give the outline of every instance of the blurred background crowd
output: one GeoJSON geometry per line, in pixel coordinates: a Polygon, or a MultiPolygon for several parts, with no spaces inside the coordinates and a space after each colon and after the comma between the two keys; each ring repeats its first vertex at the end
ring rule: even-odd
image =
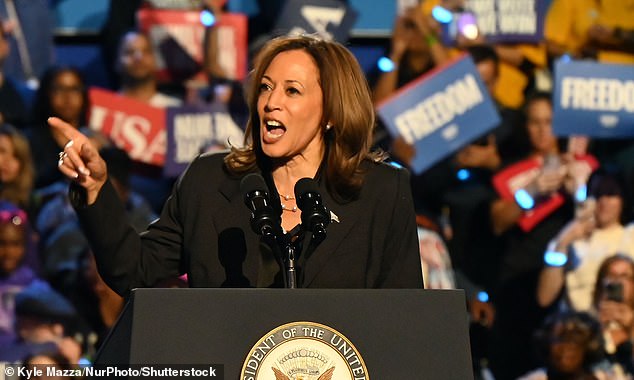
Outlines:
{"type": "MultiPolygon", "coordinates": [[[[591,138],[582,134],[558,137],[553,130],[553,98],[554,66],[558,61],[585,60],[628,67],[634,80],[634,0],[517,0],[545,6],[538,21],[544,27],[537,40],[510,43],[489,40],[483,31],[462,28],[450,36],[443,11],[455,18],[470,14],[479,0],[390,1],[395,11],[386,34],[351,35],[344,41],[364,67],[377,108],[426,74],[436,75],[465,54],[471,58],[500,117],[499,125],[420,172],[412,171],[411,182],[416,207],[422,265],[426,288],[458,288],[466,290],[474,372],[477,379],[626,379],[634,377],[634,145],[631,138],[591,138]],[[526,166],[523,188],[508,198],[496,184],[508,173],[526,166]],[[539,219],[533,217],[539,207],[548,208],[539,219]]],[[[260,44],[275,35],[286,1],[166,1],[112,0],[106,3],[98,33],[86,35],[61,30],[50,15],[64,0],[6,0],[0,4],[0,286],[0,362],[53,363],[67,367],[89,363],[121,311],[125,301],[107,287],[99,277],[92,254],[67,197],[68,184],[57,170],[58,147],[45,121],[55,115],[84,131],[101,150],[115,187],[125,203],[133,226],[141,232],[158,214],[177,176],[165,174],[160,164],[137,159],[131,147],[97,125],[90,88],[99,87],[125,99],[159,109],[186,107],[218,107],[226,117],[216,119],[216,142],[201,144],[199,152],[241,144],[247,108],[242,89],[248,78],[235,68],[243,64],[245,73],[260,44]],[[170,32],[151,32],[141,21],[154,10],[167,10],[199,15],[194,20],[201,32],[194,39],[201,54],[187,54],[187,48],[170,49],[169,43],[156,44],[157,35],[170,32]],[[243,17],[244,46],[240,53],[229,43],[222,24],[236,15],[243,17]],[[179,55],[181,71],[169,69],[166,56],[179,55]]],[[[387,151],[394,164],[408,168],[419,153],[415,145],[394,134],[380,119],[375,132],[375,147],[387,151]]],[[[187,287],[186,278],[176,278],[156,286],[187,287]]],[[[372,2],[336,1],[350,7],[371,7],[372,2]]]]}

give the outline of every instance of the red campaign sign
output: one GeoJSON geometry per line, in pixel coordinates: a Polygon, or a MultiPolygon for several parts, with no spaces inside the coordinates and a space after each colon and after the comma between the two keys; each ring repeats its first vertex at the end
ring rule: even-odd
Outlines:
{"type": "MultiPolygon", "coordinates": [[[[517,190],[524,188],[538,176],[542,168],[542,162],[538,159],[528,159],[512,165],[502,170],[493,177],[493,183],[494,187],[502,199],[515,201],[514,195],[517,190]]],[[[539,203],[532,209],[523,214],[518,221],[518,225],[523,231],[528,232],[532,230],[536,225],[557,209],[564,203],[564,199],[563,195],[559,193],[555,193],[549,199],[539,203]]],[[[594,156],[586,155],[584,156],[576,157],[576,161],[582,161],[588,164],[591,170],[595,170],[599,166],[594,156]]]]}
{"type": "Polygon", "coordinates": [[[113,141],[119,147],[125,150],[130,156],[134,160],[153,165],[161,166],[165,163],[166,147],[166,113],[164,109],[154,107],[142,102],[122,96],[107,90],[92,87],[89,91],[91,107],[89,111],[89,124],[92,129],[102,133],[113,141]]]}
{"type": "MultiPolygon", "coordinates": [[[[180,81],[190,79],[201,82],[207,83],[207,78],[201,70],[203,63],[203,51],[205,28],[200,19],[200,11],[144,8],[138,11],[138,19],[141,30],[149,35],[157,54],[158,78],[162,81],[180,81]]],[[[213,27],[217,28],[218,44],[218,57],[221,66],[229,79],[243,80],[246,76],[247,70],[247,18],[244,14],[223,13],[213,27]]]]}
{"type": "Polygon", "coordinates": [[[230,79],[241,81],[246,78],[247,70],[247,32],[248,18],[243,14],[232,14],[224,13],[214,27],[218,28],[217,34],[218,38],[219,63],[225,73],[228,73],[230,79]]]}

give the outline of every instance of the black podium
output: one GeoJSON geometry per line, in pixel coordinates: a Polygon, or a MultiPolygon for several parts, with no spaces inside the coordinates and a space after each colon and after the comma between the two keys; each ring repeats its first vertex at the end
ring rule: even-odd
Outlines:
{"type": "MultiPolygon", "coordinates": [[[[324,327],[327,337],[331,328],[346,339],[348,345],[342,339],[321,337],[337,344],[345,361],[352,362],[347,346],[354,346],[365,365],[364,378],[376,380],[411,379],[473,379],[468,333],[468,324],[464,293],[458,290],[369,290],[269,289],[135,289],[117,323],[96,357],[95,364],[220,364],[224,366],[224,378],[228,380],[240,379],[250,355],[253,354],[253,367],[257,366],[268,352],[261,348],[276,343],[271,331],[280,331],[280,326],[306,322],[324,327]],[[251,350],[260,343],[260,352],[251,350]]],[[[290,355],[287,348],[277,356],[290,355]]]]}

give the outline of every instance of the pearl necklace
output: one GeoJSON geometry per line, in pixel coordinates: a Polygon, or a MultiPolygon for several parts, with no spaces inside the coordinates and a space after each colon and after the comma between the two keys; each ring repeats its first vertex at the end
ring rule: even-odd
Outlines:
{"type": "Polygon", "coordinates": [[[298,209],[297,206],[292,206],[294,207],[290,208],[284,204],[282,203],[281,202],[281,207],[283,211],[289,211],[294,213],[297,212],[298,209]]]}
{"type": "MultiPolygon", "coordinates": [[[[296,205],[292,207],[289,207],[287,206],[283,203],[281,203],[281,207],[283,211],[289,211],[294,213],[298,211],[298,209],[296,205]]],[[[280,193],[280,197],[284,199],[285,201],[294,200],[295,200],[295,197],[291,195],[281,195],[280,193]]]]}

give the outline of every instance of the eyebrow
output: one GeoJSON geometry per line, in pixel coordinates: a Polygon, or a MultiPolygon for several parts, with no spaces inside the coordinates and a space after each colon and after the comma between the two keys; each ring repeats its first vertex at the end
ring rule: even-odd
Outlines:
{"type": "MultiPolygon", "coordinates": [[[[302,87],[302,88],[306,88],[305,87],[300,81],[296,80],[284,80],[284,83],[288,84],[292,84],[293,83],[298,85],[302,87]]],[[[263,75],[262,79],[266,79],[269,81],[274,82],[269,76],[265,75],[263,75]]]]}

